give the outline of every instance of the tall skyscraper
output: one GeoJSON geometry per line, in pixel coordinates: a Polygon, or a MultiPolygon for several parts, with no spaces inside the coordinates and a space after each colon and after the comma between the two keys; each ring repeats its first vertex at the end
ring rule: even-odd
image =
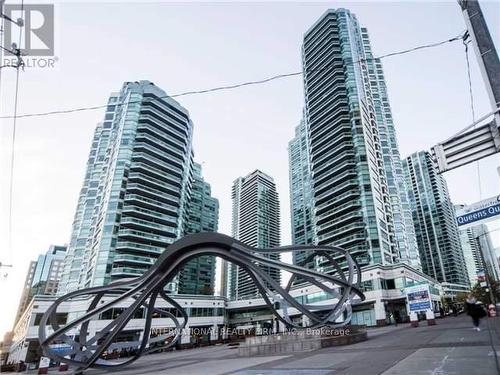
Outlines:
{"type": "MultiPolygon", "coordinates": [[[[211,186],[202,178],[202,169],[200,164],[194,162],[192,187],[187,212],[187,219],[185,227],[186,234],[204,232],[216,232],[218,228],[219,201],[211,196],[211,186]]],[[[216,259],[212,256],[203,256],[190,261],[186,264],[179,274],[178,287],[178,293],[183,294],[214,294],[215,279],[216,259]]]]}
{"type": "Polygon", "coordinates": [[[470,284],[472,287],[476,285],[478,281],[478,274],[484,269],[484,265],[481,256],[479,244],[477,240],[477,235],[475,232],[473,227],[467,227],[469,228],[459,230],[461,245],[467,270],[467,274],[469,279],[470,284]]]}
{"type": "Polygon", "coordinates": [[[15,323],[19,319],[32,299],[34,295],[55,295],[58,289],[63,269],[63,264],[67,250],[66,246],[51,245],[49,249],[46,253],[39,255],[37,261],[31,261],[25,281],[23,290],[17,313],[15,323]]]}
{"type": "Polygon", "coordinates": [[[34,274],[36,268],[37,262],[35,261],[30,261],[29,267],[26,275],[20,300],[17,311],[15,320],[14,325],[15,326],[28,306],[31,300],[32,296],[32,286],[34,274]]]}
{"type": "Polygon", "coordinates": [[[497,281],[500,281],[500,270],[498,258],[491,238],[491,233],[488,228],[487,224],[480,224],[473,227],[475,236],[478,243],[484,265],[490,278],[497,281]]]}
{"type": "MultiPolygon", "coordinates": [[[[258,170],[257,170],[244,177],[240,177],[234,181],[232,189],[232,233],[233,237],[255,248],[272,248],[280,245],[280,217],[278,196],[273,178],[258,170]]],[[[229,285],[228,289],[230,297],[236,299],[252,298],[258,296],[257,287],[247,274],[236,266],[231,265],[229,271],[229,285]]],[[[262,266],[261,268],[279,284],[281,279],[280,273],[278,269],[262,266]]],[[[279,253],[265,256],[276,260],[280,259],[279,253]]]]}
{"type": "MultiPolygon", "coordinates": [[[[288,143],[289,164],[290,208],[291,216],[292,244],[296,245],[313,244],[314,240],[313,211],[313,206],[311,184],[311,176],[309,160],[309,149],[306,125],[303,119],[295,129],[295,137],[288,143]]],[[[301,263],[304,254],[300,252],[293,253],[293,264],[301,263]]]]}
{"type": "Polygon", "coordinates": [[[105,285],[113,280],[121,278],[141,275],[151,266],[167,246],[183,234],[191,185],[193,156],[192,147],[193,126],[188,111],[159,88],[149,81],[125,82],[120,92],[110,96],[103,121],[96,128],[87,166],[87,171],[79,199],[73,225],[73,230],[64,269],[62,293],[85,287],[105,285]]]}
{"type": "Polygon", "coordinates": [[[380,59],[374,58],[367,29],[361,28],[363,42],[369,79],[380,142],[381,151],[383,159],[386,179],[390,202],[387,211],[392,211],[392,217],[394,225],[393,233],[395,242],[398,262],[406,263],[417,269],[421,269],[421,265],[408,195],[396,135],[382,65],[380,59]]]}
{"type": "Polygon", "coordinates": [[[454,208],[450,201],[447,185],[444,177],[437,173],[430,154],[422,151],[411,155],[403,161],[403,167],[407,183],[418,245],[423,272],[441,282],[451,283],[468,286],[469,282],[464,256],[462,250],[456,221],[454,208]]]}
{"type": "MultiPolygon", "coordinates": [[[[346,248],[363,265],[379,263],[388,264],[400,261],[419,267],[419,260],[400,162],[398,148],[381,64],[378,59],[373,59],[367,30],[360,27],[355,15],[344,9],[327,11],[305,34],[302,50],[305,96],[305,115],[312,187],[315,239],[319,245],[337,245],[346,248]]],[[[292,200],[298,193],[296,184],[291,191],[292,200]]]]}

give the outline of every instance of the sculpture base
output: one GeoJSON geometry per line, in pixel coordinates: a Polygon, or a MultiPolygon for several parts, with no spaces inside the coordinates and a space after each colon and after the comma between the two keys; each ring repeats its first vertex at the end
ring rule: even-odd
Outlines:
{"type": "Polygon", "coordinates": [[[324,327],[320,329],[313,329],[295,330],[272,335],[249,337],[246,338],[244,344],[240,345],[238,352],[239,356],[271,355],[276,354],[310,351],[333,346],[348,345],[367,340],[367,332],[365,326],[355,325],[350,325],[340,328],[332,328],[324,327]]]}

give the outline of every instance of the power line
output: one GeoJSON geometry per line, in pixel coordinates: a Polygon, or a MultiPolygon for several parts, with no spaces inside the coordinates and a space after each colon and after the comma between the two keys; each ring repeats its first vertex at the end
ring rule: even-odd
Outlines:
{"type": "MultiPolygon", "coordinates": [[[[471,41],[467,39],[469,39],[469,34],[467,31],[463,36],[463,41],[464,49],[466,64],[468,81],[470,102],[470,107],[471,111],[472,121],[474,123],[476,119],[475,112],[474,98],[472,85],[471,72],[469,57],[469,50],[468,46],[471,41]]],[[[482,186],[481,181],[480,164],[478,159],[476,164],[479,194],[479,200],[483,199],[482,198],[482,186]]]]}
{"type": "MultiPolygon", "coordinates": [[[[329,66],[307,71],[299,71],[275,75],[264,79],[244,82],[235,84],[221,86],[205,89],[188,91],[172,95],[167,95],[147,100],[154,101],[164,99],[195,95],[235,89],[247,86],[258,85],[285,78],[303,75],[307,73],[332,69],[332,67],[329,66]]],[[[419,46],[367,59],[363,58],[355,61],[347,62],[347,64],[353,64],[375,60],[380,60],[386,58],[409,53],[424,49],[433,48],[462,39],[464,34],[462,31],[458,36],[438,42],[419,46]]],[[[17,115],[17,118],[42,117],[54,115],[96,110],[106,108],[107,104],[101,105],[89,106],[67,109],[17,115]]],[[[141,100],[137,100],[115,104],[117,105],[134,104],[141,103],[141,100]]],[[[14,116],[0,116],[0,119],[12,119],[14,116]]]]}
{"type": "MultiPolygon", "coordinates": [[[[13,47],[16,53],[15,53],[18,58],[18,63],[16,67],[16,75],[14,101],[14,113],[12,117],[13,122],[12,127],[11,155],[10,172],[9,198],[8,229],[8,247],[10,264],[12,261],[12,245],[13,203],[14,170],[15,162],[15,144],[16,138],[17,118],[18,118],[17,114],[19,98],[19,86],[20,68],[23,67],[21,56],[21,46],[24,22],[19,27],[19,34],[18,45],[13,47]]],[[[23,14],[24,8],[24,0],[21,0],[21,15],[23,14]]]]}

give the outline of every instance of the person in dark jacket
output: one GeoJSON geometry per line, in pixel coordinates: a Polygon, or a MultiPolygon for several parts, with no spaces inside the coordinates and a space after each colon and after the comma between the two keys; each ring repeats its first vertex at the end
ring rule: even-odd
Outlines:
{"type": "Polygon", "coordinates": [[[479,323],[480,325],[480,319],[486,316],[486,313],[483,306],[482,306],[481,302],[478,302],[476,298],[472,295],[470,294],[467,299],[465,305],[466,310],[468,315],[470,315],[472,319],[474,327],[475,330],[479,332],[480,330],[479,323]]]}

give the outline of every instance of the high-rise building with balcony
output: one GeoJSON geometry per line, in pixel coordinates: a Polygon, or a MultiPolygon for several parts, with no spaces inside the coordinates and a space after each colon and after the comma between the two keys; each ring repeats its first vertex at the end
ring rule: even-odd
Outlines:
{"type": "Polygon", "coordinates": [[[459,232],[463,254],[467,270],[467,275],[469,279],[469,282],[472,287],[476,285],[478,281],[478,275],[484,271],[484,265],[481,256],[479,244],[477,240],[477,235],[473,227],[469,227],[464,229],[460,229],[459,232]]]}
{"type": "MultiPolygon", "coordinates": [[[[234,181],[232,189],[232,236],[244,243],[257,249],[262,248],[280,247],[280,209],[278,195],[273,178],[259,170],[255,171],[244,177],[240,177],[234,181]]],[[[231,298],[238,299],[252,298],[259,295],[257,288],[250,277],[236,266],[230,265],[228,273],[229,277],[228,293],[231,298]]],[[[279,284],[281,279],[280,270],[265,266],[260,267],[279,284]]],[[[280,259],[279,254],[264,254],[263,256],[276,260],[280,259]]]]}
{"type": "MultiPolygon", "coordinates": [[[[349,250],[361,265],[376,264],[391,264],[398,261],[407,263],[418,268],[420,264],[399,154],[381,63],[379,59],[373,59],[367,30],[360,26],[355,15],[344,9],[327,11],[305,34],[302,48],[305,100],[305,119],[311,176],[311,186],[313,198],[313,223],[316,243],[320,245],[337,245],[349,250]]],[[[298,194],[296,185],[291,192],[292,200],[298,194]]]]}
{"type": "Polygon", "coordinates": [[[47,252],[39,255],[37,261],[31,261],[25,281],[15,321],[17,322],[27,307],[34,295],[56,295],[62,274],[64,261],[67,248],[64,246],[51,245],[47,252]]]}
{"type": "Polygon", "coordinates": [[[87,166],[87,170],[77,206],[70,243],[64,269],[62,293],[85,287],[105,285],[114,280],[143,274],[155,261],[168,245],[183,235],[191,186],[193,157],[192,144],[193,127],[188,111],[159,88],[149,81],[125,82],[120,92],[110,95],[103,122],[96,127],[87,166]]]}
{"type": "MultiPolygon", "coordinates": [[[[194,162],[192,187],[188,205],[187,218],[185,229],[185,234],[204,232],[216,232],[218,228],[218,221],[219,203],[217,199],[211,196],[211,186],[202,178],[202,169],[200,164],[194,162]]],[[[216,262],[215,256],[202,256],[190,261],[180,270],[178,281],[178,294],[214,294],[216,262]]]]}
{"type": "MultiPolygon", "coordinates": [[[[291,216],[291,222],[292,244],[299,245],[314,244],[313,207],[311,184],[311,176],[309,160],[309,146],[307,136],[306,121],[302,120],[295,129],[295,137],[288,143],[289,165],[290,208],[291,216]]],[[[304,252],[293,252],[293,264],[300,264],[304,258],[304,252]]]]}
{"type": "Polygon", "coordinates": [[[473,227],[474,233],[480,249],[481,255],[487,274],[491,279],[496,281],[500,281],[500,268],[498,259],[491,237],[491,232],[486,224],[479,224],[473,227]]]}
{"type": "Polygon", "coordinates": [[[470,285],[455,216],[455,211],[450,199],[446,182],[443,176],[438,174],[429,153],[424,151],[413,153],[403,161],[403,167],[409,191],[408,191],[423,272],[442,283],[461,285],[466,287],[470,285]]]}

